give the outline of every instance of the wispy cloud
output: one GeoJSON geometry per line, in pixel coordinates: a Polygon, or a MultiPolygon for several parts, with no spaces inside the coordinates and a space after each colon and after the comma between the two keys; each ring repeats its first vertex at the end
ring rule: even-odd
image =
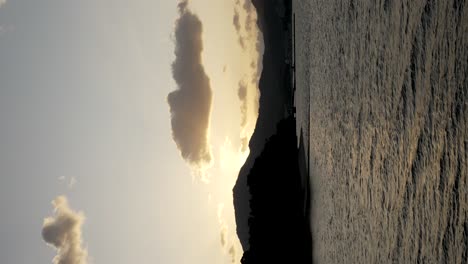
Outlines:
{"type": "Polygon", "coordinates": [[[231,260],[231,263],[236,263],[237,258],[238,259],[236,246],[233,242],[232,236],[230,240],[229,237],[229,233],[228,226],[225,219],[223,217],[224,206],[223,202],[218,204],[217,213],[218,220],[220,227],[220,242],[223,252],[229,256],[231,260]]]}
{"type": "Polygon", "coordinates": [[[234,245],[230,245],[232,246],[230,247],[228,252],[230,257],[231,257],[231,262],[234,263],[235,263],[237,254],[236,253],[236,249],[234,245]]]}
{"type": "MultiPolygon", "coordinates": [[[[75,185],[77,183],[77,179],[74,177],[70,177],[67,184],[68,188],[72,189],[75,185]]],[[[63,176],[58,177],[58,179],[60,182],[67,182],[67,177],[63,176]]]]}
{"type": "Polygon", "coordinates": [[[222,225],[220,235],[220,240],[222,248],[224,248],[226,245],[227,233],[227,229],[224,225],[223,227],[222,225]]]}
{"type": "Polygon", "coordinates": [[[244,0],[244,4],[241,4],[240,0],[236,0],[235,3],[233,22],[234,27],[238,35],[238,41],[241,46],[244,50],[248,49],[246,43],[256,38],[257,32],[256,28],[254,26],[256,23],[257,18],[255,10],[250,0],[244,0]],[[243,18],[243,21],[240,20],[243,18]],[[242,17],[241,16],[242,12],[242,17]]]}
{"type": "Polygon", "coordinates": [[[73,188],[77,182],[76,178],[75,177],[71,177],[68,185],[69,188],[73,188]]]}
{"type": "Polygon", "coordinates": [[[218,221],[220,226],[220,239],[221,245],[223,249],[225,248],[227,244],[228,228],[226,223],[223,217],[224,204],[223,203],[219,203],[218,205],[217,212],[218,221]]]}
{"type": "Polygon", "coordinates": [[[53,260],[53,264],[88,264],[88,255],[87,250],[82,247],[82,233],[81,229],[84,221],[84,214],[81,212],[77,212],[70,208],[67,198],[64,196],[57,196],[52,202],[54,209],[54,215],[44,219],[42,231],[42,237],[46,243],[57,249],[57,254],[53,260]]]}
{"type": "MultiPolygon", "coordinates": [[[[246,127],[248,119],[248,107],[247,88],[247,84],[245,81],[241,80],[239,83],[238,94],[238,98],[240,101],[241,120],[241,124],[240,125],[243,130],[246,127]]],[[[246,136],[242,136],[241,139],[241,151],[244,152],[247,150],[248,146],[248,139],[246,136]]]]}
{"type": "Polygon", "coordinates": [[[240,148],[242,152],[248,151],[248,142],[253,132],[258,114],[258,101],[259,97],[258,84],[262,68],[261,55],[263,52],[262,35],[257,26],[257,14],[255,8],[250,0],[234,0],[234,14],[232,20],[233,26],[237,35],[238,42],[243,53],[249,58],[249,62],[245,64],[244,69],[246,69],[244,75],[238,83],[238,97],[240,104],[240,109],[241,119],[240,126],[241,130],[240,137],[240,148]]]}
{"type": "Polygon", "coordinates": [[[211,163],[212,159],[211,149],[209,143],[209,131],[212,100],[212,91],[209,78],[205,72],[202,62],[201,54],[203,49],[202,36],[203,27],[199,17],[189,10],[187,1],[183,1],[178,4],[179,12],[179,16],[175,24],[175,60],[172,65],[172,71],[173,77],[177,85],[177,89],[169,94],[167,98],[171,114],[172,136],[182,156],[189,164],[199,168],[211,163]]]}
{"type": "Polygon", "coordinates": [[[238,97],[241,103],[241,125],[243,128],[246,124],[247,122],[247,84],[243,81],[241,80],[239,83],[238,93],[238,97]]]}
{"type": "Polygon", "coordinates": [[[246,48],[245,44],[244,37],[241,31],[242,30],[240,20],[240,16],[238,8],[235,8],[234,10],[233,23],[234,26],[238,36],[238,42],[241,47],[245,50],[246,48]]]}

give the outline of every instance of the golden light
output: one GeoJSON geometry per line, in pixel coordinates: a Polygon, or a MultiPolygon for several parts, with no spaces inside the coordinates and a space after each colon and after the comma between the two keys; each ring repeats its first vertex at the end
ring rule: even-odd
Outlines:
{"type": "MultiPolygon", "coordinates": [[[[216,205],[220,234],[220,243],[222,250],[227,257],[232,258],[238,263],[242,254],[242,248],[235,232],[236,228],[235,224],[232,191],[240,169],[248,157],[249,152],[248,143],[254,131],[258,114],[258,105],[259,95],[258,84],[261,67],[261,47],[262,40],[256,24],[257,17],[254,6],[244,7],[244,1],[234,0],[215,1],[207,0],[191,0],[189,4],[190,9],[198,15],[203,24],[203,41],[204,49],[202,54],[203,64],[206,72],[210,79],[210,84],[213,91],[213,101],[211,117],[210,139],[215,155],[213,166],[210,170],[212,177],[217,179],[210,183],[212,189],[208,199],[210,204],[216,205]],[[237,16],[238,26],[234,24],[237,16]]],[[[252,3],[248,0],[248,4],[252,3]]]]}

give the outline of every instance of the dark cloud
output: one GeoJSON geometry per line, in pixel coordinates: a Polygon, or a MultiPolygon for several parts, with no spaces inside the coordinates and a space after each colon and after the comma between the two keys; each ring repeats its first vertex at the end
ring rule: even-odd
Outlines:
{"type": "Polygon", "coordinates": [[[251,69],[256,70],[257,69],[257,65],[256,61],[252,60],[250,64],[251,69]]]}
{"type": "MultiPolygon", "coordinates": [[[[247,86],[246,82],[240,80],[239,84],[238,93],[238,97],[240,101],[241,119],[241,123],[240,125],[243,130],[247,124],[247,112],[248,108],[247,93],[247,86]]],[[[241,140],[241,151],[243,152],[247,150],[248,146],[248,138],[246,137],[242,137],[241,140]]]]}
{"type": "Polygon", "coordinates": [[[178,5],[179,11],[179,13],[185,12],[187,8],[188,4],[188,0],[183,0],[181,1],[180,1],[178,5]]]}
{"type": "Polygon", "coordinates": [[[250,33],[252,32],[255,21],[253,13],[254,12],[252,2],[251,4],[251,0],[246,0],[243,5],[245,12],[246,10],[245,26],[245,30],[250,33]]]}
{"type": "Polygon", "coordinates": [[[243,36],[239,33],[238,36],[238,42],[242,49],[244,50],[246,49],[245,40],[243,36]]]}
{"type": "Polygon", "coordinates": [[[231,262],[234,263],[235,263],[236,259],[236,250],[234,246],[232,245],[229,249],[229,251],[228,252],[231,258],[231,262]]]}
{"type": "Polygon", "coordinates": [[[212,92],[209,79],[202,64],[201,54],[203,49],[202,38],[202,24],[199,18],[188,9],[187,5],[187,1],[183,1],[178,4],[179,10],[179,17],[176,21],[175,26],[175,60],[172,65],[172,71],[173,77],[177,85],[177,89],[169,94],[167,98],[170,107],[172,131],[173,138],[177,145],[183,158],[192,165],[199,165],[211,163],[212,156],[208,141],[208,133],[210,118],[212,99],[212,92]]]}
{"type": "Polygon", "coordinates": [[[242,48],[246,49],[245,41],[255,35],[254,26],[256,22],[253,5],[250,0],[245,0],[243,5],[240,1],[236,1],[235,4],[234,11],[233,24],[238,35],[238,41],[242,48]],[[245,14],[245,20],[243,25],[241,24],[240,19],[240,12],[241,8],[245,14]]]}
{"type": "Polygon", "coordinates": [[[237,32],[239,32],[241,29],[239,13],[238,9],[236,8],[234,11],[233,24],[237,32]]]}
{"type": "Polygon", "coordinates": [[[244,5],[243,3],[244,10],[245,10],[249,13],[254,12],[253,7],[252,0],[244,0],[244,5]]]}
{"type": "Polygon", "coordinates": [[[241,119],[241,126],[242,128],[246,126],[247,122],[247,109],[248,105],[247,98],[247,86],[245,82],[244,81],[240,81],[239,84],[238,93],[238,97],[240,101],[241,119]]]}
{"type": "Polygon", "coordinates": [[[226,244],[227,231],[224,227],[221,231],[220,236],[220,241],[223,248],[224,248],[226,244]]]}
{"type": "Polygon", "coordinates": [[[87,258],[87,250],[82,247],[82,237],[81,228],[84,221],[84,216],[82,213],[73,211],[69,206],[65,196],[58,196],[52,203],[54,207],[54,216],[44,219],[42,231],[42,237],[46,243],[52,246],[57,250],[57,254],[53,260],[53,264],[84,264],[88,263],[87,258]]]}
{"type": "Polygon", "coordinates": [[[245,41],[246,36],[243,35],[242,30],[242,26],[240,20],[240,16],[239,11],[241,7],[240,1],[236,1],[235,4],[233,20],[233,24],[237,34],[238,38],[238,42],[242,49],[246,50],[246,44],[245,46],[246,39],[245,41]]]}
{"type": "Polygon", "coordinates": [[[242,101],[244,101],[246,99],[247,95],[247,88],[246,84],[242,81],[240,81],[239,84],[238,94],[238,98],[242,101]]]}

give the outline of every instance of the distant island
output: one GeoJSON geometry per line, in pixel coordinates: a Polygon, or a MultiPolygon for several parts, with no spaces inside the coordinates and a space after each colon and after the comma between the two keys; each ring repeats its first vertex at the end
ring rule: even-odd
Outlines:
{"type": "Polygon", "coordinates": [[[241,263],[310,263],[312,258],[311,251],[311,239],[308,214],[308,210],[304,210],[305,192],[302,191],[300,169],[299,169],[295,119],[291,116],[278,124],[277,131],[266,143],[262,152],[256,159],[252,168],[247,176],[247,183],[251,196],[249,203],[251,211],[248,219],[249,231],[249,248],[244,254],[241,263]]]}
{"type": "Polygon", "coordinates": [[[308,181],[303,181],[307,174],[303,155],[304,149],[297,149],[296,123],[292,98],[294,93],[291,80],[291,59],[292,55],[291,44],[291,0],[252,0],[258,15],[258,26],[263,34],[264,42],[263,69],[259,84],[260,94],[259,115],[254,133],[249,143],[250,153],[248,158],[241,170],[233,190],[234,204],[238,235],[244,251],[241,263],[312,263],[312,250],[309,220],[309,200],[308,181]]]}

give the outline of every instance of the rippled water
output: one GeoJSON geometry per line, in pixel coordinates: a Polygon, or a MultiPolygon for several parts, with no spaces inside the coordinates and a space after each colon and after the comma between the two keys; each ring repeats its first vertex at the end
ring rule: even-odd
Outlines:
{"type": "Polygon", "coordinates": [[[314,260],[319,263],[467,263],[468,255],[468,65],[468,9],[466,1],[456,0],[427,1],[423,0],[403,1],[384,0],[380,1],[303,0],[293,2],[296,15],[297,79],[297,103],[298,132],[303,129],[307,144],[310,148],[310,174],[313,193],[312,225],[314,244],[313,248],[314,260]]]}

